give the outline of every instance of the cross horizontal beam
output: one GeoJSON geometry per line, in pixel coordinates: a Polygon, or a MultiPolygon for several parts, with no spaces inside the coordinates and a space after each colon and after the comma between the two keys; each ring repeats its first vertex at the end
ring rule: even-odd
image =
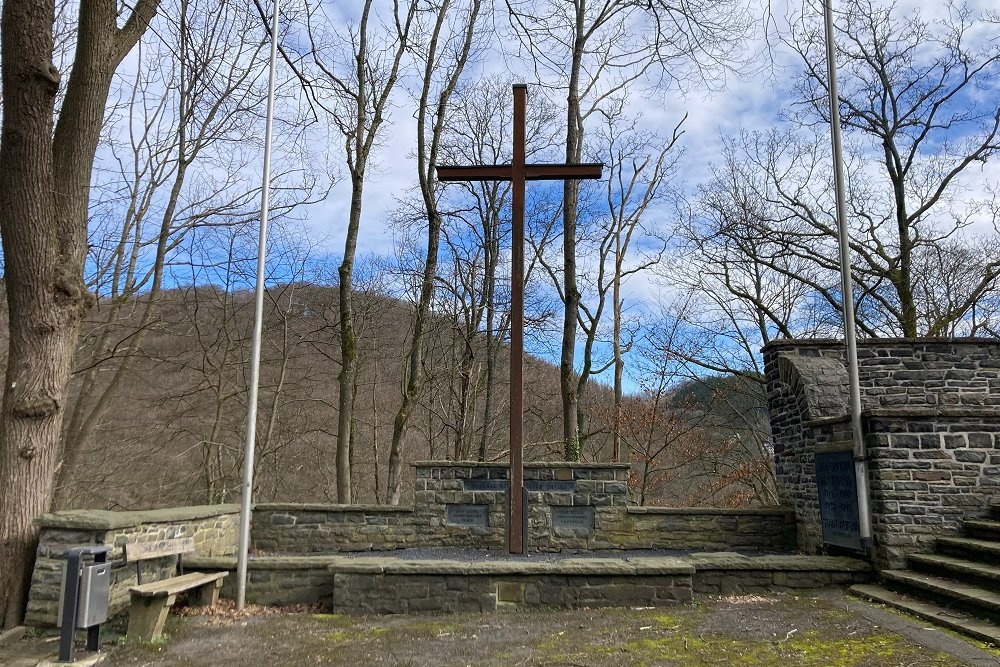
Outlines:
{"type": "MultiPolygon", "coordinates": [[[[561,163],[524,164],[524,178],[529,181],[542,180],[601,179],[603,165],[599,163],[581,163],[577,164],[561,163]]],[[[510,163],[497,165],[448,166],[444,165],[437,166],[438,180],[443,182],[462,181],[512,181],[513,167],[510,163]]]]}

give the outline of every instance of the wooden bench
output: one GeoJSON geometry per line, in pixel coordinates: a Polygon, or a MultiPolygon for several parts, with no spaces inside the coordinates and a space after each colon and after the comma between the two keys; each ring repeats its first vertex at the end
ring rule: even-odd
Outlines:
{"type": "Polygon", "coordinates": [[[178,593],[189,591],[189,602],[194,606],[212,606],[218,601],[220,589],[227,572],[200,572],[183,574],[183,555],[194,551],[194,538],[177,538],[152,542],[129,543],[125,545],[126,561],[136,563],[137,585],[129,588],[131,602],[127,638],[131,641],[151,641],[161,634],[170,608],[174,603],[178,593]],[[140,567],[140,561],[177,555],[179,575],[143,585],[140,567]]]}

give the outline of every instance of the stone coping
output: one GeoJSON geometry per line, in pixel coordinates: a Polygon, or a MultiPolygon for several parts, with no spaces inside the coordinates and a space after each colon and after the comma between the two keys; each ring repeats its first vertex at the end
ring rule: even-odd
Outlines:
{"type": "Polygon", "coordinates": [[[569,558],[552,561],[504,561],[470,562],[454,560],[406,560],[388,557],[342,557],[328,565],[328,569],[335,573],[438,575],[587,575],[597,576],[618,575],[692,575],[696,571],[694,567],[679,557],[647,557],[627,559],[611,558],[569,558]]]}
{"type": "Polygon", "coordinates": [[[750,556],[729,552],[707,552],[690,554],[684,558],[698,571],[720,570],[727,571],[810,571],[845,572],[872,572],[872,565],[865,561],[849,557],[805,555],[774,555],[750,556]]]}
{"type": "MultiPolygon", "coordinates": [[[[978,418],[989,421],[1000,418],[1000,406],[945,406],[923,405],[921,406],[906,406],[883,408],[872,408],[863,410],[861,414],[862,419],[896,418],[917,419],[953,419],[978,418]]],[[[805,425],[814,428],[820,428],[850,422],[850,414],[840,415],[820,418],[807,421],[805,425]]]]}
{"type": "Polygon", "coordinates": [[[991,420],[1000,418],[1000,406],[979,405],[981,406],[906,406],[887,408],[875,408],[862,411],[862,418],[981,418],[985,420],[991,420]]]}
{"type": "Polygon", "coordinates": [[[45,528],[63,528],[81,530],[110,530],[154,523],[173,523],[240,513],[240,506],[236,504],[189,506],[136,511],[70,510],[41,515],[35,519],[36,525],[45,528]]]}
{"type": "Polygon", "coordinates": [[[795,513],[791,509],[775,506],[769,506],[742,508],[711,508],[685,507],[681,508],[648,506],[630,506],[625,509],[630,514],[690,515],[694,516],[701,515],[724,516],[757,516],[761,515],[772,516],[786,516],[795,513]]]}
{"type": "MultiPolygon", "coordinates": [[[[989,337],[924,337],[910,338],[895,337],[887,338],[857,339],[858,347],[883,347],[889,345],[900,345],[911,344],[920,345],[937,344],[944,345],[955,344],[1000,346],[1000,339],[989,337]]],[[[836,338],[811,338],[807,339],[775,339],[762,346],[761,351],[778,348],[817,347],[845,346],[844,339],[836,338]]]]}
{"type": "MultiPolygon", "coordinates": [[[[591,463],[569,462],[524,462],[524,468],[559,468],[582,469],[631,469],[631,463],[591,463]]],[[[412,467],[477,467],[500,468],[505,469],[511,467],[508,462],[451,461],[450,461],[419,461],[411,463],[412,467]]]]}
{"type": "Polygon", "coordinates": [[[254,505],[254,510],[271,511],[307,511],[332,512],[402,513],[415,511],[412,506],[361,504],[334,504],[312,503],[259,503],[254,505]]]}
{"type": "MultiPolygon", "coordinates": [[[[732,552],[704,552],[672,557],[569,558],[547,561],[483,561],[471,562],[446,559],[410,560],[387,556],[351,557],[340,555],[251,557],[248,562],[248,570],[326,570],[337,573],[377,574],[448,575],[632,575],[691,574],[702,571],[775,571],[872,572],[872,565],[865,561],[848,557],[797,555],[776,555],[748,556],[732,552]]],[[[193,555],[185,558],[185,567],[195,570],[236,570],[238,560],[233,556],[211,557],[193,555]]]]}

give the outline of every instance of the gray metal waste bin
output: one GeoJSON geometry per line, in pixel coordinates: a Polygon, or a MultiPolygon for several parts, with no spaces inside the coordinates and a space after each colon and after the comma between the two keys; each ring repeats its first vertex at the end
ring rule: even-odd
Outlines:
{"type": "Polygon", "coordinates": [[[87,650],[97,650],[99,646],[100,624],[107,620],[109,603],[111,564],[105,560],[112,547],[105,545],[70,548],[66,552],[66,559],[61,590],[59,613],[57,624],[61,628],[60,639],[59,662],[65,663],[73,662],[73,641],[75,629],[88,629],[87,650]],[[93,563],[83,562],[86,556],[92,557],[93,563]]]}

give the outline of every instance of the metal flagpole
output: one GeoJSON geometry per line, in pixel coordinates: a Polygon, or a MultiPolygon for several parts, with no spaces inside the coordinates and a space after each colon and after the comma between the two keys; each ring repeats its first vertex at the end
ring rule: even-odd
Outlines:
{"type": "Polygon", "coordinates": [[[869,549],[872,545],[872,534],[869,498],[866,452],[861,423],[861,405],[850,250],[847,222],[839,106],[837,86],[832,0],[824,0],[824,15],[832,148],[833,152],[837,219],[838,224],[842,285],[842,295],[850,400],[850,411],[859,520],[859,534],[862,548],[869,549]]]}
{"type": "Polygon", "coordinates": [[[257,406],[262,325],[269,195],[270,165],[278,43],[277,39],[280,12],[279,0],[274,0],[271,30],[271,43],[265,133],[261,203],[255,296],[255,317],[252,338],[250,379],[244,462],[237,574],[237,609],[244,609],[245,597],[253,479],[257,406]]]}

